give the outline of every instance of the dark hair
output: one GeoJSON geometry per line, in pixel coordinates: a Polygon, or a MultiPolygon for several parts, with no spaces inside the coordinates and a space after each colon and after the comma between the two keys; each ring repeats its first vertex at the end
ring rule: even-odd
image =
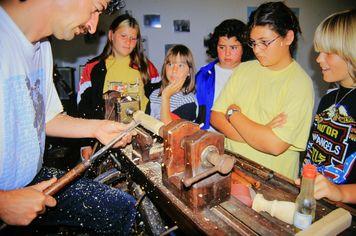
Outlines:
{"type": "Polygon", "coordinates": [[[246,26],[242,21],[235,19],[227,19],[222,22],[217,26],[215,28],[213,33],[209,35],[208,39],[206,39],[204,43],[207,48],[206,53],[212,57],[210,58],[215,58],[214,59],[218,57],[217,50],[218,41],[220,37],[224,37],[225,36],[229,38],[234,37],[242,44],[243,50],[241,61],[245,61],[250,59],[252,52],[251,53],[251,48],[247,46],[246,33],[246,26]]]}
{"type": "MultiPolygon", "coordinates": [[[[110,26],[109,30],[114,33],[119,27],[123,26],[127,26],[133,28],[137,30],[137,42],[135,47],[130,54],[131,62],[131,67],[132,64],[137,65],[143,81],[145,85],[150,79],[147,58],[144,56],[142,43],[139,25],[135,18],[134,18],[128,14],[123,14],[114,19],[110,26]]],[[[104,60],[113,54],[112,47],[112,41],[108,38],[105,46],[101,54],[97,57],[92,60],[99,58],[104,60]]]]}
{"type": "Polygon", "coordinates": [[[250,33],[253,27],[258,26],[268,26],[274,31],[280,35],[280,36],[285,37],[288,31],[291,30],[294,32],[294,39],[289,49],[292,56],[297,47],[298,36],[301,32],[298,19],[291,9],[282,2],[268,2],[259,6],[256,10],[252,12],[249,18],[248,27],[248,32],[250,33]]]}
{"type": "Polygon", "coordinates": [[[183,94],[188,94],[195,91],[195,66],[193,56],[189,48],[184,45],[180,44],[177,44],[170,48],[167,53],[165,57],[161,72],[162,83],[161,88],[159,94],[160,95],[165,87],[168,86],[169,83],[166,72],[166,65],[170,63],[171,58],[179,55],[187,64],[189,68],[189,74],[186,79],[182,87],[182,90],[183,94]]]}
{"type": "Polygon", "coordinates": [[[110,15],[117,11],[118,10],[124,7],[125,7],[126,4],[124,0],[111,0],[108,4],[107,9],[106,7],[105,13],[110,15]]]}

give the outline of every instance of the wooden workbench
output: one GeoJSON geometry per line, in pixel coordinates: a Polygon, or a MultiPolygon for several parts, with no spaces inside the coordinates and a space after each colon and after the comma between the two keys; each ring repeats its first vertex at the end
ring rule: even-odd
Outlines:
{"type": "MultiPolygon", "coordinates": [[[[161,164],[157,162],[150,162],[138,165],[131,158],[131,149],[124,150],[125,157],[120,157],[120,161],[124,168],[128,168],[132,179],[137,183],[141,185],[142,189],[148,194],[152,202],[174,222],[182,232],[192,235],[200,234],[205,235],[294,235],[294,227],[275,218],[264,212],[258,213],[232,197],[217,206],[195,213],[162,184],[161,164]]],[[[236,158],[235,168],[239,169],[243,171],[261,182],[261,186],[256,192],[261,193],[269,200],[274,199],[288,201],[294,201],[299,192],[298,188],[289,180],[277,174],[272,171],[246,159],[238,155],[227,152],[227,154],[234,155],[236,158]]],[[[317,202],[316,221],[336,208],[334,204],[322,200],[317,202]]],[[[355,235],[356,229],[355,210],[339,203],[338,207],[346,207],[353,215],[352,226],[342,233],[342,235],[355,235]]]]}

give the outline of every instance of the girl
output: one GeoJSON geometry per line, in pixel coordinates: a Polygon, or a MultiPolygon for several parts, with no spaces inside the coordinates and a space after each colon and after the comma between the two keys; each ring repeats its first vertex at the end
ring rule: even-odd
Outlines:
{"type": "Polygon", "coordinates": [[[323,97],[320,102],[317,112],[313,122],[311,132],[307,146],[307,153],[304,163],[311,163],[317,166],[318,170],[322,175],[318,175],[315,182],[315,190],[314,194],[316,199],[326,197],[334,201],[339,201],[356,204],[356,102],[356,53],[355,49],[356,35],[356,9],[347,11],[341,12],[332,15],[325,19],[317,28],[314,39],[314,46],[319,55],[316,60],[319,64],[321,68],[323,76],[323,80],[330,83],[337,83],[339,86],[323,97]]]}
{"type": "Polygon", "coordinates": [[[197,120],[197,123],[203,123],[202,129],[207,129],[214,130],[210,125],[210,119],[211,109],[214,102],[235,68],[243,61],[248,60],[251,50],[245,42],[245,37],[244,37],[246,25],[242,22],[236,19],[228,19],[219,24],[214,30],[214,31],[207,43],[208,48],[207,53],[216,60],[206,65],[200,69],[196,76],[196,89],[197,87],[196,95],[199,106],[199,112],[197,120]]]}
{"type": "MultiPolygon", "coordinates": [[[[151,62],[144,56],[142,47],[140,30],[137,21],[129,15],[125,14],[117,17],[112,23],[109,30],[107,43],[101,55],[91,60],[85,67],[79,85],[78,100],[78,109],[80,117],[92,119],[104,119],[104,108],[103,93],[111,90],[115,90],[135,98],[140,101],[141,110],[145,110],[148,102],[148,97],[152,91],[160,86],[159,80],[160,80],[158,72],[151,62]]],[[[91,147],[84,147],[81,152],[83,157],[87,157],[92,151],[91,147]]],[[[90,145],[92,141],[83,141],[84,146],[90,145]]]]}
{"type": "Polygon", "coordinates": [[[236,69],[215,103],[211,117],[211,124],[227,136],[225,144],[227,149],[242,155],[291,179],[296,179],[299,168],[299,152],[304,150],[308,136],[314,100],[312,82],[308,75],[292,57],[297,45],[297,38],[300,31],[298,19],[291,10],[283,2],[270,2],[261,5],[251,14],[248,25],[250,39],[249,44],[258,60],[241,63],[236,69]]]}
{"type": "Polygon", "coordinates": [[[151,107],[151,116],[161,120],[164,124],[168,124],[173,120],[181,118],[187,120],[194,121],[196,117],[196,105],[194,92],[195,84],[194,74],[195,74],[193,57],[191,52],[185,45],[175,45],[168,51],[163,64],[161,76],[162,78],[162,85],[160,89],[153,91],[150,97],[151,107]]]}

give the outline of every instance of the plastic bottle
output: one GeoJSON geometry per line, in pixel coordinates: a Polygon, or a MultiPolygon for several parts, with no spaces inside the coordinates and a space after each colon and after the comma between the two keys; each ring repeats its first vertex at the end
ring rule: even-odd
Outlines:
{"type": "Polygon", "coordinates": [[[314,195],[314,183],[317,172],[316,167],[311,164],[308,164],[304,166],[302,173],[302,178],[301,189],[300,193],[296,199],[296,209],[293,220],[293,223],[296,229],[296,232],[306,229],[310,225],[311,225],[315,218],[316,202],[314,195]]]}

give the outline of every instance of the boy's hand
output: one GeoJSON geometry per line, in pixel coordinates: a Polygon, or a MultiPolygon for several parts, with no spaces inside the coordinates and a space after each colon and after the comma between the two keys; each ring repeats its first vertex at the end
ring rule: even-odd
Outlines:
{"type": "MultiPolygon", "coordinates": [[[[340,186],[337,185],[328,180],[326,177],[319,173],[316,177],[314,187],[314,198],[318,200],[325,197],[326,198],[333,201],[343,201],[343,195],[340,189],[340,186]]],[[[300,185],[300,180],[299,178],[295,180],[295,185],[300,185]]]]}
{"type": "Polygon", "coordinates": [[[316,199],[320,199],[324,197],[328,198],[329,200],[336,201],[342,201],[343,199],[342,193],[339,186],[335,184],[330,181],[324,176],[322,174],[318,174],[315,180],[314,191],[314,196],[316,199]]]}

